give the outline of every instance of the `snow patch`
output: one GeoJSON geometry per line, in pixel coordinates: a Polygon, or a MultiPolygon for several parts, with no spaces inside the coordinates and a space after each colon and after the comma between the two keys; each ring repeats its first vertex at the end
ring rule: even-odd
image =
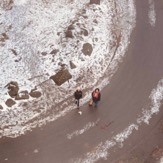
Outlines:
{"type": "Polygon", "coordinates": [[[14,0],[14,4],[17,6],[24,5],[30,0],[14,0]]]}
{"type": "Polygon", "coordinates": [[[99,121],[99,118],[98,120],[94,122],[88,122],[90,123],[86,124],[87,125],[82,128],[83,129],[77,130],[75,131],[70,134],[67,134],[67,138],[70,139],[71,139],[76,136],[78,136],[84,133],[93,127],[96,126],[99,121]]]}
{"type": "Polygon", "coordinates": [[[144,123],[149,124],[149,120],[150,120],[153,114],[157,114],[159,111],[159,109],[161,105],[162,99],[163,101],[163,79],[161,79],[158,84],[156,88],[152,90],[152,91],[149,98],[150,98],[151,104],[151,108],[150,110],[144,109],[143,110],[143,116],[140,116],[142,117],[137,119],[138,124],[143,123],[141,122],[146,122],[144,123]]]}
{"type": "Polygon", "coordinates": [[[161,158],[159,163],[163,163],[163,157],[161,158]]]}
{"type": "Polygon", "coordinates": [[[156,22],[156,18],[155,5],[154,0],[150,0],[148,1],[149,3],[149,10],[148,14],[149,18],[149,22],[152,27],[155,27],[156,22]]]}
{"type": "Polygon", "coordinates": [[[143,123],[149,124],[149,121],[152,117],[152,115],[158,113],[163,99],[163,79],[161,79],[158,83],[157,87],[156,88],[152,90],[150,97],[149,97],[151,102],[151,106],[149,110],[144,110],[143,108],[143,115],[142,117],[137,119],[137,124],[132,124],[130,125],[120,133],[115,136],[110,139],[112,140],[106,140],[105,143],[100,143],[96,148],[96,150],[89,152],[82,157],[84,158],[80,158],[74,159],[74,161],[76,163],[92,163],[98,161],[100,158],[107,159],[108,155],[108,150],[117,145],[119,145],[119,147],[123,147],[123,142],[132,134],[133,130],[138,130],[140,125],[143,123]]]}
{"type": "Polygon", "coordinates": [[[73,162],[78,163],[92,163],[97,161],[101,158],[105,159],[106,161],[108,154],[108,150],[115,146],[116,145],[122,145],[122,143],[130,136],[133,131],[134,130],[138,130],[138,126],[134,124],[131,124],[130,126],[125,129],[120,133],[115,136],[110,140],[108,140],[104,143],[101,142],[92,152],[88,152],[83,158],[80,158],[73,160],[73,162]]]}

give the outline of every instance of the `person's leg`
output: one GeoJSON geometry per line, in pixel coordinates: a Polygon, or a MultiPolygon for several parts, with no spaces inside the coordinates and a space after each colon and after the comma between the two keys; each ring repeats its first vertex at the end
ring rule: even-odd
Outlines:
{"type": "Polygon", "coordinates": [[[98,101],[95,101],[95,107],[97,107],[98,103],[98,101]]]}
{"type": "Polygon", "coordinates": [[[79,98],[77,101],[77,107],[79,110],[79,98]]]}
{"type": "Polygon", "coordinates": [[[81,116],[82,114],[82,112],[79,108],[79,99],[78,101],[77,108],[79,111],[78,112],[81,116]]]}

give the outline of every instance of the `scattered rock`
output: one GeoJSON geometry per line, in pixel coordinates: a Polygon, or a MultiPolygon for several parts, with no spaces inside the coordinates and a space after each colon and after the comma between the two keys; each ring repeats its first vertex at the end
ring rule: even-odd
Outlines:
{"type": "Polygon", "coordinates": [[[65,33],[66,37],[69,38],[73,38],[73,34],[71,30],[67,30],[65,33]]]}
{"type": "Polygon", "coordinates": [[[68,30],[73,30],[74,28],[74,26],[72,24],[68,26],[68,30]]]}
{"type": "Polygon", "coordinates": [[[6,33],[2,33],[1,35],[0,33],[0,42],[4,42],[9,39],[8,35],[6,33]]]}
{"type": "Polygon", "coordinates": [[[83,30],[82,28],[84,36],[88,36],[88,31],[87,30],[83,28],[83,30]]]}
{"type": "Polygon", "coordinates": [[[17,56],[18,55],[15,49],[8,49],[11,50],[14,55],[17,56]]]}
{"type": "Polygon", "coordinates": [[[61,33],[62,32],[57,32],[58,37],[61,33]]]}
{"type": "Polygon", "coordinates": [[[90,0],[90,4],[96,4],[100,5],[100,0],[90,0]]]}
{"type": "Polygon", "coordinates": [[[0,110],[4,109],[3,108],[1,104],[0,106],[0,110]]]}
{"type": "Polygon", "coordinates": [[[19,93],[20,94],[16,96],[15,99],[16,100],[22,100],[29,99],[29,96],[28,91],[22,91],[19,93]]]}
{"type": "Polygon", "coordinates": [[[11,82],[7,84],[8,89],[9,91],[8,92],[11,97],[14,97],[18,95],[19,87],[18,88],[18,83],[13,81],[11,81],[11,82]]]}
{"type": "Polygon", "coordinates": [[[89,43],[85,43],[83,46],[82,52],[86,55],[90,56],[93,50],[92,45],[89,43]]]}
{"type": "Polygon", "coordinates": [[[54,75],[49,78],[51,79],[59,86],[66,82],[67,81],[72,78],[72,76],[67,69],[62,69],[54,75]]]}
{"type": "Polygon", "coordinates": [[[71,69],[75,69],[76,67],[76,65],[71,61],[70,60],[70,65],[71,69]]]}
{"type": "Polygon", "coordinates": [[[17,62],[21,61],[22,58],[20,56],[20,58],[15,60],[15,62],[17,62]]]}
{"type": "Polygon", "coordinates": [[[98,24],[98,22],[95,18],[93,21],[94,23],[98,24]]]}
{"type": "Polygon", "coordinates": [[[60,50],[55,49],[51,51],[50,54],[55,54],[60,50]]]}
{"type": "Polygon", "coordinates": [[[6,99],[8,100],[4,103],[9,107],[11,107],[17,103],[12,99],[6,99]]]}
{"type": "Polygon", "coordinates": [[[45,56],[47,55],[47,52],[41,52],[42,55],[45,56]]]}
{"type": "Polygon", "coordinates": [[[42,94],[40,94],[42,93],[36,90],[31,90],[31,93],[30,91],[29,95],[34,98],[38,98],[41,97],[42,94]]]}

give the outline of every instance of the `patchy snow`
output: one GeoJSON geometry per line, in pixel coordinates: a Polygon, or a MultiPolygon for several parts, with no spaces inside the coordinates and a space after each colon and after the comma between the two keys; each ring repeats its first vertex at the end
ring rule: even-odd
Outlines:
{"type": "Polygon", "coordinates": [[[67,134],[67,138],[70,139],[71,139],[76,136],[78,136],[86,132],[91,129],[91,128],[96,126],[100,119],[98,119],[98,120],[94,122],[90,122],[85,125],[82,129],[78,130],[75,131],[70,134],[67,134]]]}
{"type": "Polygon", "coordinates": [[[102,88],[108,84],[110,79],[118,68],[118,63],[122,61],[123,57],[128,46],[131,32],[135,25],[136,12],[133,0],[125,1],[103,0],[100,5],[89,5],[89,0],[81,0],[77,1],[63,0],[51,1],[41,0],[34,1],[24,0],[15,0],[12,9],[6,11],[0,7],[0,34],[5,32],[8,37],[0,46],[0,60],[1,64],[0,71],[2,73],[0,77],[0,100],[3,110],[0,110],[0,117],[2,117],[0,132],[0,136],[16,137],[35,127],[43,125],[60,117],[65,115],[75,107],[72,96],[74,91],[77,86],[81,86],[85,94],[82,100],[82,104],[88,101],[92,90],[96,87],[102,88]],[[20,87],[20,91],[25,90],[29,91],[35,87],[42,92],[42,96],[38,99],[30,98],[29,100],[17,101],[13,107],[9,108],[5,105],[5,101],[10,98],[5,87],[10,81],[17,81],[20,87]],[[61,68],[60,64],[64,64],[72,75],[72,79],[60,86],[55,85],[48,77],[55,74],[61,68]],[[93,52],[90,56],[85,56],[81,51],[84,43],[88,43],[92,44],[93,52]],[[65,32],[71,24],[73,27],[73,38],[69,38],[65,37],[65,32]],[[73,61],[77,67],[76,69],[71,69],[68,61],[73,61]],[[81,35],[83,29],[87,30],[89,36],[81,35]],[[42,55],[43,51],[47,55],[42,55]],[[53,50],[58,52],[52,53],[53,50]]]}
{"type": "MultiPolygon", "coordinates": [[[[137,119],[137,123],[135,124],[133,123],[131,124],[121,132],[114,136],[109,140],[106,140],[104,143],[102,142],[91,152],[86,153],[82,158],[77,158],[73,160],[73,162],[78,163],[92,163],[98,161],[100,158],[107,159],[109,153],[109,149],[117,145],[121,147],[122,147],[125,140],[131,135],[134,130],[138,130],[142,123],[144,123],[149,124],[149,120],[152,118],[153,114],[157,114],[158,113],[160,109],[161,103],[163,100],[163,79],[161,79],[158,83],[157,87],[153,89],[150,95],[150,105],[151,107],[147,110],[143,109],[143,115],[139,118],[137,119]]],[[[161,160],[160,163],[162,160],[161,158],[161,160]]]]}
{"type": "Polygon", "coordinates": [[[148,0],[149,4],[149,11],[148,12],[149,22],[152,27],[155,27],[156,21],[156,17],[155,4],[154,0],[148,0]]]}
{"type": "Polygon", "coordinates": [[[78,158],[74,160],[73,161],[73,162],[78,163],[92,163],[98,161],[100,158],[107,159],[108,154],[108,150],[112,148],[113,147],[118,144],[119,145],[121,145],[123,141],[124,142],[129,136],[134,131],[132,130],[137,130],[138,128],[138,126],[134,124],[131,124],[130,126],[125,129],[123,130],[125,131],[123,131],[112,138],[110,139],[112,140],[108,140],[104,143],[101,142],[93,151],[94,152],[89,152],[83,157],[85,158],[78,158]]]}
{"type": "Polygon", "coordinates": [[[139,118],[137,120],[138,123],[146,122],[144,123],[149,124],[149,120],[150,120],[153,114],[157,114],[159,111],[159,109],[161,105],[162,99],[163,101],[163,79],[161,79],[158,84],[156,88],[152,90],[154,91],[152,91],[150,97],[151,103],[151,109],[143,109],[143,115],[139,118]]]}
{"type": "Polygon", "coordinates": [[[163,157],[161,158],[159,163],[163,163],[163,157]]]}

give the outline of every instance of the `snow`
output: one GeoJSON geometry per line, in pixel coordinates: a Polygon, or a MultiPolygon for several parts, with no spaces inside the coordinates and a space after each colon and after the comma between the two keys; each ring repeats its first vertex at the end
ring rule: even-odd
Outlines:
{"type": "MultiPolygon", "coordinates": [[[[97,162],[100,158],[107,159],[107,158],[109,154],[109,149],[117,145],[120,147],[123,147],[123,142],[130,137],[134,130],[138,130],[142,123],[149,124],[149,122],[153,115],[158,113],[160,109],[162,100],[163,100],[163,79],[161,79],[158,83],[156,87],[152,91],[149,98],[150,100],[150,107],[147,109],[142,109],[142,116],[136,120],[137,122],[136,124],[132,123],[122,131],[116,135],[111,138],[110,140],[106,140],[104,143],[102,142],[98,144],[93,152],[89,152],[82,156],[84,157],[80,158],[73,159],[73,162],[78,163],[85,163],[89,162],[90,163],[97,162]]],[[[163,158],[161,158],[160,163],[162,163],[163,162],[163,158]]]]}
{"type": "Polygon", "coordinates": [[[129,126],[120,133],[115,136],[112,137],[111,140],[106,140],[103,144],[102,142],[97,146],[96,147],[93,151],[94,152],[89,152],[86,154],[85,154],[84,158],[79,158],[72,160],[72,162],[79,163],[91,163],[96,162],[101,158],[105,159],[106,160],[107,160],[108,152],[108,150],[112,148],[113,147],[118,144],[119,145],[120,145],[130,136],[133,131],[134,130],[138,130],[138,126],[134,124],[132,124],[129,126]]]}
{"type": "Polygon", "coordinates": [[[108,84],[111,78],[118,68],[119,62],[122,62],[124,55],[129,43],[130,35],[135,25],[136,12],[133,0],[127,1],[123,1],[103,0],[100,5],[89,5],[89,0],[72,1],[68,0],[49,1],[43,0],[32,1],[24,0],[15,0],[12,9],[6,11],[0,7],[0,33],[6,33],[9,38],[1,45],[0,52],[0,60],[1,64],[0,71],[2,73],[0,77],[0,100],[3,110],[0,110],[0,117],[4,117],[0,123],[1,127],[0,132],[0,137],[4,136],[15,137],[25,133],[35,127],[44,125],[48,122],[53,121],[60,117],[65,115],[75,108],[72,95],[77,86],[81,86],[85,94],[81,103],[84,104],[89,100],[91,92],[96,86],[101,89],[108,84]],[[25,90],[29,91],[35,87],[42,92],[42,96],[38,99],[30,98],[29,100],[17,101],[13,107],[9,108],[5,105],[5,101],[10,98],[5,87],[10,81],[17,81],[20,87],[20,91],[25,90]],[[59,87],[55,85],[53,81],[49,80],[50,76],[55,74],[61,68],[58,64],[65,64],[67,68],[72,75],[72,79],[59,87]],[[81,50],[84,43],[91,43],[93,47],[93,52],[90,57],[83,54],[81,50]],[[74,38],[65,38],[65,32],[71,24],[74,28],[73,32],[74,38]],[[69,61],[73,61],[77,67],[76,69],[70,69],[69,61]],[[80,35],[82,29],[88,30],[88,36],[80,35]],[[57,54],[51,54],[51,50],[57,50],[57,54]],[[42,53],[46,51],[47,55],[43,56],[42,53]],[[15,55],[12,50],[16,51],[15,55]],[[117,41],[120,37],[120,42],[117,41]]]}
{"type": "Polygon", "coordinates": [[[152,27],[155,27],[156,21],[156,15],[155,6],[155,2],[152,0],[148,0],[149,4],[149,11],[148,12],[149,22],[152,27]]]}
{"type": "Polygon", "coordinates": [[[76,136],[78,136],[85,133],[86,132],[97,125],[100,120],[99,118],[98,120],[97,120],[94,122],[90,122],[85,125],[82,129],[74,131],[70,134],[67,134],[67,138],[70,139],[71,139],[76,136]]]}
{"type": "Polygon", "coordinates": [[[159,163],[163,163],[163,157],[161,158],[159,163]]]}

